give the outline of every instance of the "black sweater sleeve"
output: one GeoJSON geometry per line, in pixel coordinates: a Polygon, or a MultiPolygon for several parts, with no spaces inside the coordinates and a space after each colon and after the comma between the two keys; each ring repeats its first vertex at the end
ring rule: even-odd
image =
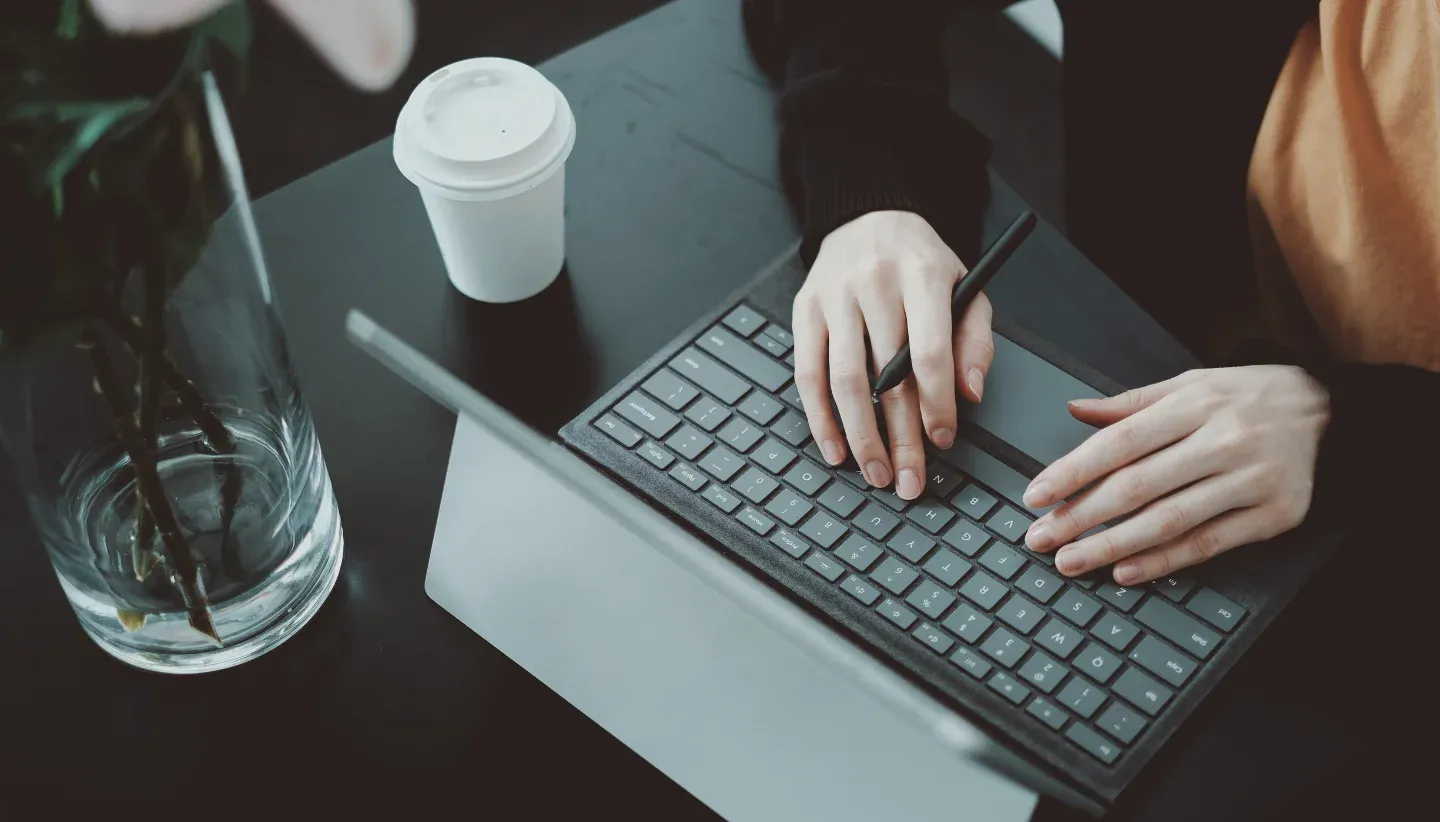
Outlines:
{"type": "Polygon", "coordinates": [[[978,245],[980,215],[989,192],[985,168],[990,144],[973,127],[948,109],[948,75],[942,57],[943,28],[953,0],[744,0],[744,18],[751,49],[761,67],[780,85],[781,166],[786,191],[803,226],[803,258],[811,263],[823,238],[840,225],[870,211],[893,209],[912,211],[924,217],[963,260],[973,261],[978,245]]]}

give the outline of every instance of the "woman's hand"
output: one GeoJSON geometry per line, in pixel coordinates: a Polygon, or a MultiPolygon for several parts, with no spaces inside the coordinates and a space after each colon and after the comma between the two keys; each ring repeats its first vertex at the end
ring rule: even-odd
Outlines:
{"type": "Polygon", "coordinates": [[[833,231],[823,242],[807,280],[794,302],[796,380],[811,430],[827,461],[836,466],[845,459],[845,440],[869,484],[880,488],[895,482],[897,495],[912,500],[922,493],[926,474],[924,443],[926,436],[942,450],[953,445],[957,423],[956,385],[961,384],[969,401],[980,402],[985,376],[993,357],[990,304],[982,294],[970,307],[957,327],[952,329],[950,297],[954,284],[967,272],[963,264],[922,217],[910,212],[884,211],[867,214],[833,231]],[[890,440],[889,449],[879,436],[867,372],[866,336],[874,369],[880,370],[908,339],[915,375],[880,398],[890,440]],[[832,395],[844,428],[843,434],[831,410],[832,395]]]}
{"type": "Polygon", "coordinates": [[[1035,522],[1027,533],[1026,543],[1037,552],[1060,548],[1055,561],[1062,573],[1073,576],[1115,562],[1114,580],[1121,585],[1135,585],[1204,561],[1234,547],[1267,539],[1299,525],[1309,510],[1318,445],[1329,418],[1329,398],[1324,388],[1301,369],[1283,365],[1190,371],[1171,380],[1106,399],[1071,402],[1071,412],[1078,420],[1105,428],[1039,474],[1029,487],[1023,502],[1039,507],[1070,499],[1035,522]],[[1130,514],[1116,526],[1070,543],[1093,526],[1130,514]]]}

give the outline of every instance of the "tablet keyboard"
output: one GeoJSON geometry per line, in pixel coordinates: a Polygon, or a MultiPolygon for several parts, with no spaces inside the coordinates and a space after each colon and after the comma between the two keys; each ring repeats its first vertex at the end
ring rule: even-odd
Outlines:
{"type": "Polygon", "coordinates": [[[872,618],[950,660],[956,673],[983,683],[1029,717],[1107,765],[1115,763],[1242,622],[1247,610],[1187,576],[1170,577],[1137,589],[1117,586],[1104,575],[1066,580],[1054,568],[1052,555],[1032,553],[1022,543],[1032,515],[1020,502],[1027,479],[963,438],[947,451],[931,451],[925,494],[907,503],[888,489],[870,489],[855,466],[828,467],[810,436],[793,378],[793,339],[788,331],[741,304],[592,423],[612,440],[692,494],[696,506],[712,506],[868,608],[872,618]]]}

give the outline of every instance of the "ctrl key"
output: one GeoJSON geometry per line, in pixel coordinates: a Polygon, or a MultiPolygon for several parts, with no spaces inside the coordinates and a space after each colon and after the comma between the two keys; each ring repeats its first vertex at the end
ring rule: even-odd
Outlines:
{"type": "Polygon", "coordinates": [[[1064,736],[1071,742],[1106,764],[1113,764],[1120,752],[1120,748],[1102,737],[1096,732],[1076,721],[1069,729],[1064,736]]]}

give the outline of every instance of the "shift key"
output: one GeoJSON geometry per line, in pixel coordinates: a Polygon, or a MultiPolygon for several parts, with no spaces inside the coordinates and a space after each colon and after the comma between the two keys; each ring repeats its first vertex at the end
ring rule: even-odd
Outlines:
{"type": "Polygon", "coordinates": [[[671,368],[688,378],[726,404],[733,405],[749,390],[749,385],[743,380],[737,377],[713,359],[692,347],[688,347],[668,363],[671,368]]]}
{"type": "Polygon", "coordinates": [[[1206,659],[1213,653],[1220,640],[1220,635],[1192,617],[1162,599],[1151,597],[1135,614],[1136,620],[1200,659],[1206,659]]]}
{"type": "Polygon", "coordinates": [[[776,392],[790,379],[790,372],[783,365],[750,344],[721,327],[717,326],[702,335],[698,341],[699,347],[769,391],[776,392]]]}

